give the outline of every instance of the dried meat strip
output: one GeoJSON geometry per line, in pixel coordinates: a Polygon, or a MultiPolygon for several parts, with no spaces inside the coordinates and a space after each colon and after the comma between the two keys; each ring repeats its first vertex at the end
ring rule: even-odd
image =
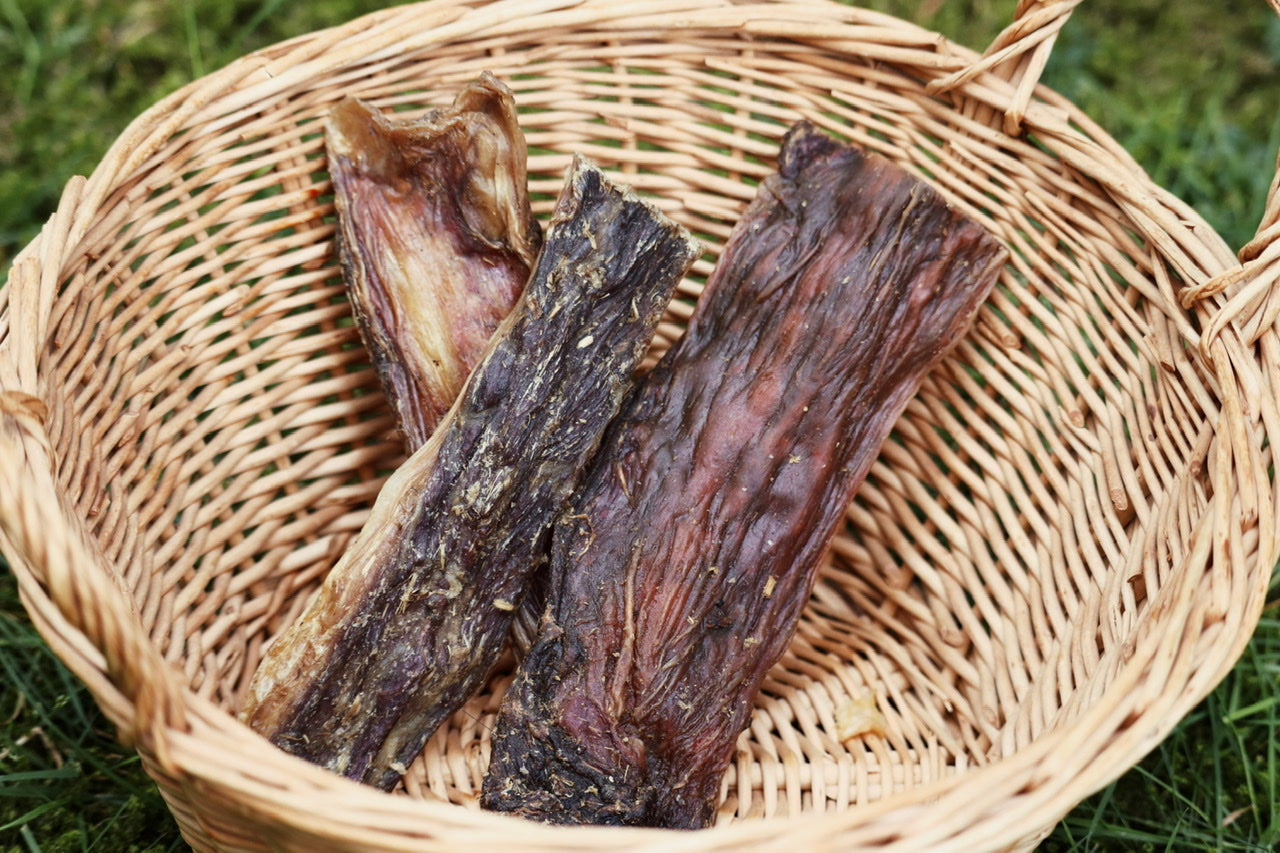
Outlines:
{"type": "Polygon", "coordinates": [[[351,97],[332,108],[326,127],[326,145],[338,217],[338,253],[357,326],[412,452],[425,443],[478,360],[492,334],[514,304],[524,286],[541,244],[541,229],[531,213],[527,189],[527,156],[512,93],[488,72],[460,91],[452,106],[432,111],[417,121],[395,121],[351,97]]]}
{"type": "Polygon", "coordinates": [[[687,232],[640,198],[610,182],[597,168],[577,159],[553,215],[544,248],[521,300],[499,331],[436,434],[389,479],[356,541],[327,579],[316,601],[269,650],[252,683],[243,718],[277,745],[314,763],[385,789],[392,787],[435,729],[479,686],[499,653],[531,572],[546,562],[550,525],[565,507],[582,468],[621,401],[670,295],[699,250],[687,232]]]}
{"type": "Polygon", "coordinates": [[[554,529],[549,600],[535,644],[523,660],[499,713],[481,806],[549,822],[696,828],[713,820],[721,783],[765,672],[785,652],[828,545],[857,486],[925,373],[966,332],[1006,253],[984,229],[950,207],[938,193],[885,159],[837,143],[802,123],[783,140],[778,174],[767,179],[734,231],[684,335],[628,398],[582,482],[572,510],[554,529]]]}

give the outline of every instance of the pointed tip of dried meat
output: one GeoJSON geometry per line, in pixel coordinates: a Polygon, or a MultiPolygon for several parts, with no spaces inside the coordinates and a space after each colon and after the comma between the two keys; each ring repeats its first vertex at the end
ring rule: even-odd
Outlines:
{"type": "Polygon", "coordinates": [[[513,93],[509,87],[488,71],[484,71],[475,79],[462,88],[456,96],[450,110],[459,113],[484,114],[501,127],[516,135],[519,131],[518,114],[513,93]]]}
{"type": "Polygon", "coordinates": [[[818,130],[813,124],[807,121],[799,121],[792,126],[783,137],[778,157],[778,172],[785,179],[794,179],[805,166],[818,159],[840,154],[847,156],[849,150],[860,156],[860,151],[842,145],[834,139],[818,130]]]}
{"type": "Polygon", "coordinates": [[[391,184],[396,181],[403,181],[406,168],[402,154],[390,138],[390,123],[380,112],[364,101],[354,97],[345,97],[330,110],[326,123],[325,141],[328,156],[331,162],[337,161],[339,168],[356,171],[382,183],[391,184]]]}
{"type": "Polygon", "coordinates": [[[494,245],[508,245],[517,251],[527,265],[532,265],[541,246],[541,228],[531,214],[528,197],[527,162],[527,146],[519,124],[517,109],[512,91],[489,72],[484,72],[479,78],[466,86],[457,96],[451,109],[460,116],[465,116],[477,126],[471,140],[470,154],[472,165],[464,180],[464,194],[470,203],[464,209],[468,211],[467,225],[476,233],[494,245]]]}
{"type": "Polygon", "coordinates": [[[460,90],[451,106],[433,110],[418,120],[395,120],[362,100],[349,96],[331,108],[326,124],[326,147],[338,199],[342,201],[346,185],[357,177],[376,182],[399,194],[413,189],[430,195],[453,196],[457,214],[473,238],[491,247],[516,251],[527,265],[532,265],[541,245],[541,229],[530,209],[527,184],[527,150],[511,90],[487,72],[460,90]]]}

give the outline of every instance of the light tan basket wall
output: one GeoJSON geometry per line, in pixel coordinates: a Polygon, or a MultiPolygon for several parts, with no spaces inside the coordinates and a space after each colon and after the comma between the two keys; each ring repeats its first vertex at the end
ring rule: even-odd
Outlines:
{"type": "Polygon", "coordinates": [[[895,19],[825,2],[742,4],[706,0],[507,2],[463,6],[443,1],[390,10],[250,56],[168,99],[134,123],[89,180],[71,182],[56,217],[20,258],[0,299],[0,531],[34,621],[140,750],[192,844],[201,848],[377,849],[536,846],[547,849],[647,846],[735,849],[754,844],[979,849],[1023,844],[1145,754],[1233,664],[1255,624],[1276,552],[1268,438],[1275,426],[1275,201],[1242,267],[1197,215],[1154,185],[1118,146],[1054,93],[1032,87],[1072,2],[1027,3],[984,59],[895,19]],[[728,777],[718,828],[678,838],[655,832],[539,828],[474,810],[505,669],[431,741],[397,797],[366,790],[275,751],[230,716],[265,642],[296,615],[360,523],[401,449],[354,329],[332,255],[332,209],[317,118],[347,93],[411,113],[442,102],[483,69],[509,81],[521,106],[539,212],[547,213],[572,151],[588,153],[703,237],[707,249],[661,329],[655,355],[678,334],[729,230],[771,165],[780,134],[799,117],[889,156],[926,178],[1002,238],[1014,255],[971,334],[913,400],[854,503],[790,651],[768,680],[728,777]],[[843,738],[840,714],[869,693],[886,719],[884,734],[843,738]]]}

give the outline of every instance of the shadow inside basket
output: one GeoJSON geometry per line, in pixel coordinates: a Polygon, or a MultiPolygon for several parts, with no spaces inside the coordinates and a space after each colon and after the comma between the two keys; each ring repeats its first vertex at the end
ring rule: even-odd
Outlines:
{"type": "MultiPolygon", "coordinates": [[[[730,230],[772,164],[782,132],[799,118],[883,154],[924,177],[1001,238],[1012,257],[970,334],[922,384],[850,507],[789,650],[766,680],[725,781],[719,821],[842,809],[997,761],[1078,717],[1123,663],[1152,603],[1190,546],[1161,530],[1191,528],[1211,497],[1203,463],[1212,434],[1213,386],[1186,348],[1192,331],[1174,296],[1178,276],[1107,194],[1031,139],[981,133],[910,74],[801,41],[744,55],[739,39],[706,33],[650,53],[625,39],[567,38],[552,51],[533,38],[488,56],[463,43],[345,69],[341,81],[216,114],[194,131],[178,133],[117,189],[67,277],[53,312],[49,380],[66,391],[50,423],[65,487],[85,514],[154,644],[194,691],[234,714],[266,644],[295,619],[356,532],[404,450],[355,328],[334,257],[334,217],[320,127],[326,108],[347,93],[408,114],[449,102],[459,86],[488,69],[513,87],[530,148],[530,182],[538,215],[547,216],[572,152],[586,153],[694,232],[707,246],[661,325],[652,358],[677,338],[730,230]]],[[[498,704],[515,662],[508,653],[483,689],[440,729],[404,778],[404,794],[476,807],[498,704]]]]}

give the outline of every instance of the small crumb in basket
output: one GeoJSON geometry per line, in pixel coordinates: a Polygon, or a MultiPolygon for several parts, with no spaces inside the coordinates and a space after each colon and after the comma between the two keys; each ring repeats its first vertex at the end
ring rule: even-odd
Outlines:
{"type": "Polygon", "coordinates": [[[837,739],[842,743],[857,737],[868,734],[885,736],[888,722],[878,708],[874,694],[868,692],[856,698],[849,698],[837,707],[835,717],[837,739]]]}
{"type": "Polygon", "coordinates": [[[511,602],[505,599],[497,598],[493,601],[494,608],[505,611],[512,611],[515,609],[515,605],[511,602]]]}

